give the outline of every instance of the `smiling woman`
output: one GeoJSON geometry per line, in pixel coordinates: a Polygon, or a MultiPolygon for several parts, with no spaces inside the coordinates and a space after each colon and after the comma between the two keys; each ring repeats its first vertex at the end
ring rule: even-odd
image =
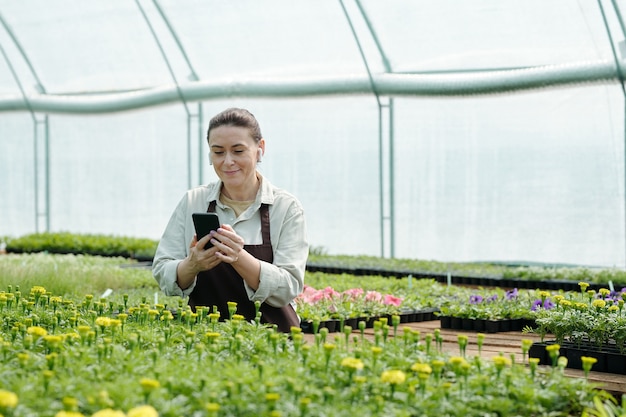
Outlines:
{"type": "Polygon", "coordinates": [[[174,212],[157,248],[153,268],[154,276],[165,293],[169,295],[189,296],[190,307],[205,306],[217,308],[223,320],[230,317],[229,302],[237,303],[237,312],[250,321],[260,316],[261,321],[274,324],[283,332],[289,332],[292,326],[299,326],[300,320],[294,309],[294,300],[303,290],[308,247],[303,208],[293,195],[274,186],[255,169],[265,149],[265,142],[255,116],[246,109],[229,108],[213,117],[209,124],[207,138],[210,151],[210,162],[220,180],[188,191],[174,212]],[[221,226],[199,240],[195,234],[191,219],[195,212],[215,212],[219,217],[221,226]]]}

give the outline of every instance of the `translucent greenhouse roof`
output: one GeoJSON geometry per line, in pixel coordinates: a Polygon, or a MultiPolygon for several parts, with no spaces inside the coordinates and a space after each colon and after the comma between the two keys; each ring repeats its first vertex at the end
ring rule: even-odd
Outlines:
{"type": "Polygon", "coordinates": [[[4,29],[0,34],[4,60],[0,61],[0,110],[25,109],[27,99],[46,110],[80,112],[114,110],[99,100],[74,97],[89,94],[119,94],[107,100],[123,100],[129,107],[152,104],[161,100],[196,100],[210,97],[304,95],[387,92],[397,95],[476,93],[479,88],[501,90],[616,77],[612,47],[623,47],[620,23],[610,2],[602,9],[596,1],[538,0],[512,3],[493,0],[415,2],[347,1],[297,2],[281,0],[251,1],[122,1],[92,2],[60,0],[32,0],[21,2],[2,0],[0,7],[4,29]],[[605,22],[619,37],[612,43],[605,22]],[[85,104],[98,101],[96,108],[85,104]],[[144,102],[137,97],[152,97],[144,102]],[[376,81],[373,88],[368,75],[376,81]]]}
{"type": "Polygon", "coordinates": [[[261,1],[174,0],[98,1],[60,0],[0,1],[0,179],[0,237],[46,230],[121,234],[158,238],[174,206],[187,188],[216,179],[206,162],[205,125],[213,114],[232,105],[250,108],[259,119],[268,140],[268,153],[260,169],[274,183],[293,192],[305,205],[311,244],[332,253],[363,254],[459,261],[489,260],[626,266],[626,234],[624,120],[625,28],[623,16],[626,1],[546,0],[507,2],[500,0],[415,0],[261,1]]]}

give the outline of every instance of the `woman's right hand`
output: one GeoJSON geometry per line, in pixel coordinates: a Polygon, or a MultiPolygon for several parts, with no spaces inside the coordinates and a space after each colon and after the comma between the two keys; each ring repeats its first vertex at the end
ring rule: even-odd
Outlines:
{"type": "Polygon", "coordinates": [[[205,248],[209,241],[213,238],[214,232],[213,231],[198,241],[195,234],[190,244],[189,256],[187,258],[190,268],[194,271],[196,276],[200,272],[212,269],[220,263],[223,262],[215,255],[218,250],[216,247],[212,246],[205,248]]]}
{"type": "Polygon", "coordinates": [[[212,269],[222,261],[215,255],[217,248],[211,247],[205,250],[204,247],[212,237],[212,233],[198,241],[195,235],[190,244],[189,255],[178,264],[177,269],[177,285],[183,290],[187,289],[194,281],[199,272],[212,269]]]}

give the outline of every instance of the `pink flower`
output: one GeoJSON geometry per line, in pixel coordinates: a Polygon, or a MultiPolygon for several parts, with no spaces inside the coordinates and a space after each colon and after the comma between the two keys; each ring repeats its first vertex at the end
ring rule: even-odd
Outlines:
{"type": "Polygon", "coordinates": [[[363,295],[364,291],[362,288],[354,288],[346,290],[342,293],[348,300],[357,300],[363,295]]]}
{"type": "Polygon", "coordinates": [[[388,294],[384,296],[384,304],[388,305],[399,306],[400,306],[403,300],[402,298],[396,297],[392,295],[388,294]]]}
{"type": "Polygon", "coordinates": [[[382,302],[383,299],[382,294],[376,291],[367,291],[365,298],[366,301],[382,302]]]}
{"type": "Polygon", "coordinates": [[[340,296],[340,293],[333,289],[333,288],[329,286],[322,290],[324,294],[325,298],[331,300],[340,296]]]}

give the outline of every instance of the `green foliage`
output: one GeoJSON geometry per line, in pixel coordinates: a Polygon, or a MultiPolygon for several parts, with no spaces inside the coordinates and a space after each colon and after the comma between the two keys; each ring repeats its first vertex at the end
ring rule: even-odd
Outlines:
{"type": "Polygon", "coordinates": [[[72,415],[90,416],[101,410],[110,409],[126,413],[139,406],[148,405],[156,409],[161,417],[203,416],[213,409],[213,415],[296,416],[381,416],[438,415],[451,417],[509,415],[579,416],[585,407],[592,407],[597,388],[583,379],[569,378],[560,371],[531,371],[526,364],[505,357],[493,358],[449,356],[438,348],[427,344],[420,334],[404,332],[402,336],[373,340],[365,338],[327,338],[324,332],[307,339],[296,329],[290,335],[277,333],[273,328],[235,318],[217,323],[206,308],[193,313],[188,309],[179,309],[174,316],[168,306],[117,296],[101,301],[89,294],[76,297],[60,297],[40,286],[17,290],[14,286],[0,293],[0,308],[3,319],[0,323],[0,373],[2,380],[0,403],[2,414],[14,417],[72,415]],[[75,414],[58,413],[64,409],[75,414]]]}
{"type": "Polygon", "coordinates": [[[65,296],[89,293],[98,295],[109,289],[115,290],[145,289],[149,292],[154,292],[159,290],[150,269],[138,267],[137,261],[122,258],[67,254],[66,255],[38,253],[32,254],[9,254],[0,256],[0,288],[5,288],[9,285],[21,285],[24,289],[36,285],[43,286],[56,294],[65,296]]]}
{"type": "Polygon", "coordinates": [[[61,232],[59,233],[45,233],[31,234],[16,238],[8,239],[6,247],[7,252],[24,253],[30,253],[43,252],[65,254],[72,253],[123,257],[144,260],[151,260],[154,256],[158,242],[150,239],[140,238],[86,234],[76,234],[61,232]]]}

